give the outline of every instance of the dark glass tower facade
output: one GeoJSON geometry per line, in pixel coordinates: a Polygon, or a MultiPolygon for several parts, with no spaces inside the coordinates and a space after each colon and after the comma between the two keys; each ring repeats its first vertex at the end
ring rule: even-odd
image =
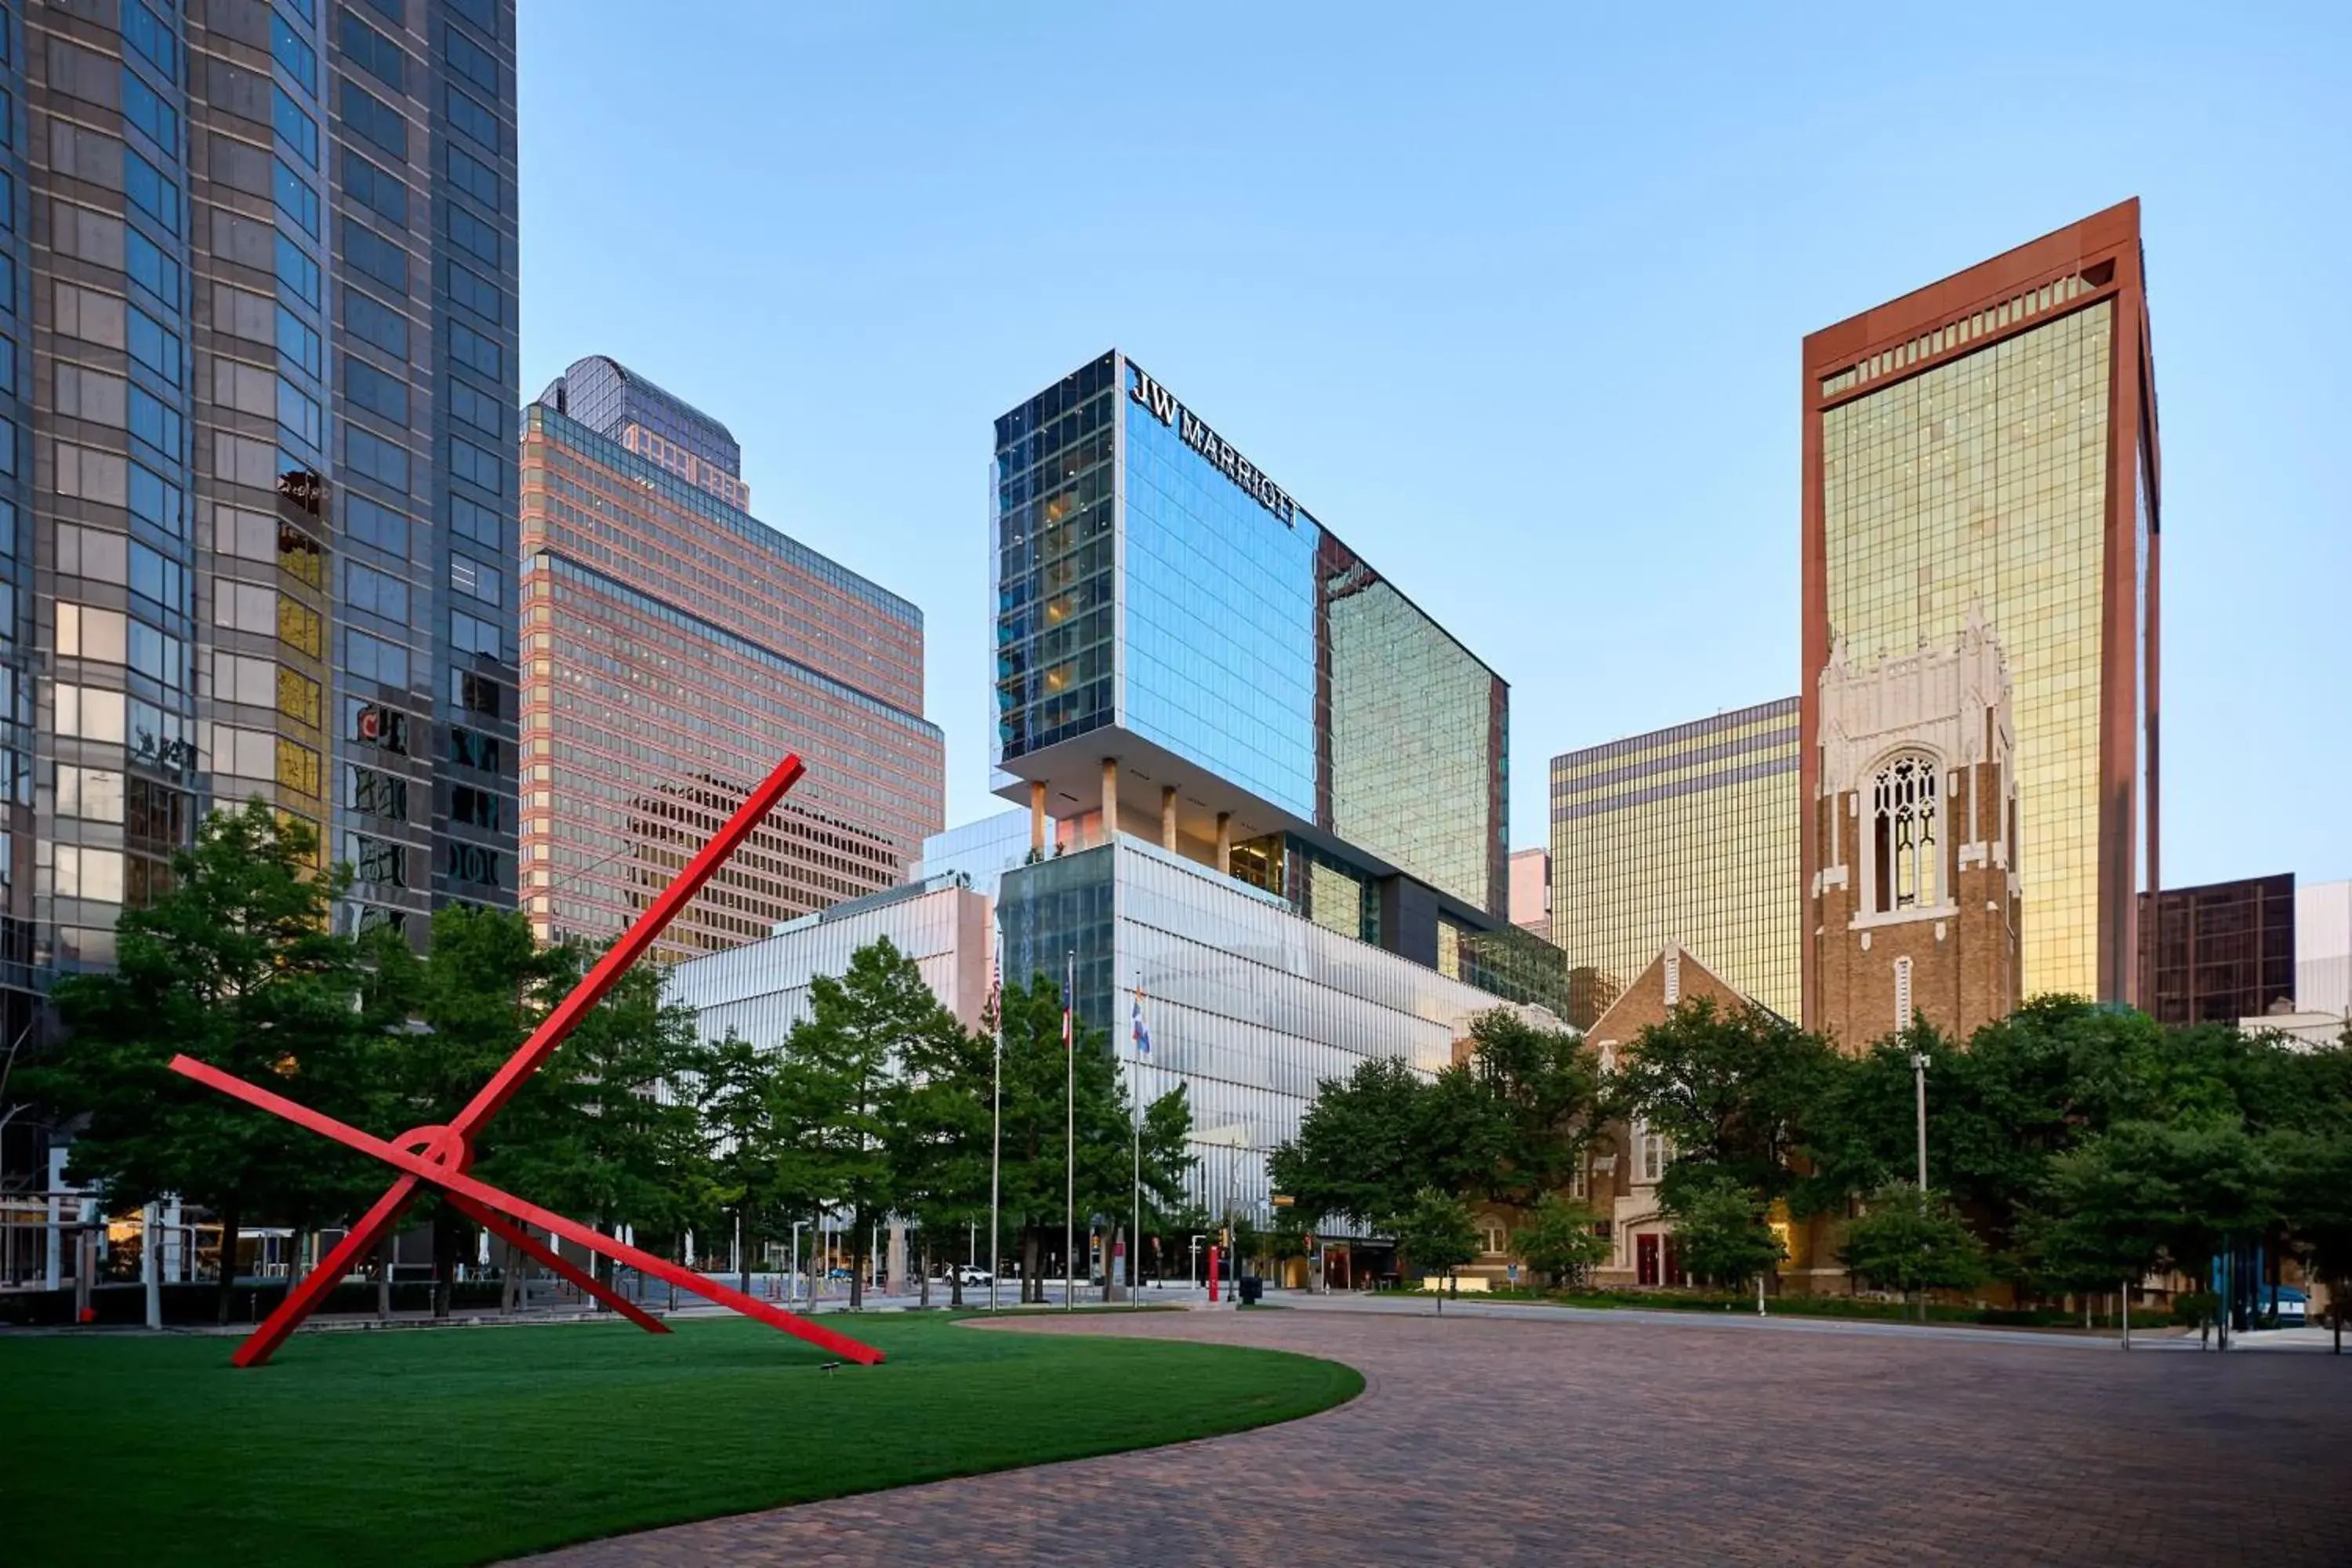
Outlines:
{"type": "Polygon", "coordinates": [[[0,600],[0,789],[6,800],[4,974],[18,1013],[50,973],[112,963],[116,917],[159,892],[204,810],[256,796],[318,827],[325,852],[358,872],[343,928],[389,921],[416,932],[441,900],[511,905],[515,887],[516,227],[513,0],[114,1],[7,8],[1,68],[6,319],[0,353],[0,542],[7,583],[0,600]]]}
{"type": "Polygon", "coordinates": [[[2297,1006],[2296,886],[2292,873],[2140,894],[2138,917],[2141,1006],[2160,1024],[2230,1023],[2297,1006]]]}
{"type": "Polygon", "coordinates": [[[1048,790],[1045,808],[1059,817],[1100,808],[1099,759],[1115,755],[1147,815],[1163,789],[1171,847],[1233,841],[1262,883],[1306,908],[1320,882],[1326,916],[1354,934],[1376,934],[1381,879],[1402,874],[1481,925],[1505,913],[1507,685],[1232,445],[1125,355],[1111,352],[1008,412],[996,422],[997,752],[1003,768],[1048,790]]]}

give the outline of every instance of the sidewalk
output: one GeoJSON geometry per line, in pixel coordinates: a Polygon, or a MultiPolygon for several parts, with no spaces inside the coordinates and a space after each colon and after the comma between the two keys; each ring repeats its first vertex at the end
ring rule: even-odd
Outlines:
{"type": "MultiPolygon", "coordinates": [[[[1468,1297],[1447,1300],[1442,1316],[1560,1322],[1627,1323],[1700,1329],[1806,1333],[2114,1351],[2123,1349],[2120,1334],[1953,1324],[1772,1315],[1759,1317],[1752,1310],[1713,1312],[1685,1310],[1597,1309],[1519,1301],[1493,1301],[1468,1297]]],[[[1292,1291],[1268,1291],[1265,1305],[1289,1310],[1423,1317],[1439,1317],[1435,1299],[1409,1296],[1351,1294],[1313,1295],[1292,1291]]],[[[2327,1352],[2333,1345],[2328,1331],[2308,1328],[2243,1332],[2232,1336],[2231,1351],[2327,1352]]],[[[2130,1350],[2175,1353],[2199,1352],[2199,1338],[2191,1331],[2168,1328],[2133,1332],[2130,1350]]]]}

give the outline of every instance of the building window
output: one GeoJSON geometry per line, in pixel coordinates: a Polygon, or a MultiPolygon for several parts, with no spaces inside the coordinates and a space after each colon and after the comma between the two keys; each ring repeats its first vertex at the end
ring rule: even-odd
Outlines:
{"type": "Polygon", "coordinates": [[[1508,1252],[1507,1235],[1505,1227],[1496,1219],[1486,1218],[1480,1222],[1483,1254],[1489,1256],[1503,1256],[1508,1252]]]}
{"type": "Polygon", "coordinates": [[[1665,1138],[1637,1123],[1634,1130],[1637,1156],[1637,1179],[1643,1184],[1654,1184],[1660,1181],[1672,1156],[1671,1147],[1665,1138]]]}
{"type": "Polygon", "coordinates": [[[1664,1001],[1668,1007],[1678,1005],[1680,999],[1680,949],[1669,949],[1664,958],[1664,1001]]]}
{"type": "Polygon", "coordinates": [[[1937,842],[1937,771],[1932,759],[1911,754],[1895,760],[1876,775],[1874,786],[1874,908],[1879,914],[1936,905],[1941,895],[1937,842]]]}
{"type": "Polygon", "coordinates": [[[1895,961],[1895,1027],[1898,1031],[1908,1027],[1913,1019],[1912,978],[1912,959],[1906,956],[1895,961]]]}

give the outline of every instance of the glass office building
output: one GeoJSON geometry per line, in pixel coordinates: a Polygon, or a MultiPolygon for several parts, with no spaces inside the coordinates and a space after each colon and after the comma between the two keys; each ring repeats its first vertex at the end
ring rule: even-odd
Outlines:
{"type": "Polygon", "coordinates": [[[1078,1014],[1130,1058],[1132,994],[1139,984],[1154,1052],[1129,1066],[1148,1098],[1182,1081],[1193,1105],[1194,1198],[1213,1209],[1263,1207],[1267,1153],[1294,1132],[1320,1080],[1344,1078],[1367,1057],[1398,1057],[1428,1072],[1443,1068],[1476,1012],[1514,1001],[1565,1009],[1568,970],[1558,948],[1508,923],[1504,819],[1508,688],[1270,477],[1130,360],[1112,352],[998,419],[994,495],[1000,792],[1029,806],[1026,863],[996,870],[1006,973],[1061,975],[1075,962],[1078,1014]]]}
{"type": "Polygon", "coordinates": [[[2165,1025],[2226,1024],[2298,1008],[2298,891],[2292,873],[2141,894],[2139,915],[2142,1008],[2165,1025]]]}
{"type": "Polygon", "coordinates": [[[324,855],[354,868],[341,929],[389,923],[421,939],[436,903],[512,904],[515,887],[516,225],[514,11],[511,0],[303,0],[183,6],[166,0],[0,10],[0,1029],[18,1039],[49,975],[112,963],[118,915],[159,895],[205,811],[257,796],[318,829],[324,855]]]}
{"type": "Polygon", "coordinates": [[[303,1],[200,7],[127,0],[100,7],[9,7],[0,40],[5,112],[5,381],[6,647],[7,959],[34,970],[109,963],[119,910],[154,897],[203,810],[256,795],[318,827],[325,851],[359,875],[341,921],[416,927],[437,900],[510,904],[514,889],[515,228],[513,7],[509,0],[383,0],[357,8],[303,1]]]}
{"type": "Polygon", "coordinates": [[[606,356],[592,356],[574,363],[542,392],[537,401],[658,464],[740,510],[750,510],[749,489],[740,477],[740,447],[724,425],[606,356]]]}
{"type": "Polygon", "coordinates": [[[715,1043],[731,1033],[762,1049],[773,1050],[813,1010],[812,989],[814,977],[844,975],[856,951],[886,938],[914,963],[935,994],[971,1030],[984,1026],[993,953],[990,900],[961,875],[947,873],[874,893],[784,923],[764,940],[673,965],[666,973],[667,999],[696,1007],[700,1036],[715,1043]]]}
{"type": "MultiPolygon", "coordinates": [[[[997,760],[1015,779],[1004,792],[1043,814],[1074,817],[1104,811],[1103,759],[1118,761],[1117,813],[1158,824],[1162,843],[1215,863],[1239,843],[1302,868],[1286,890],[1304,910],[1312,882],[1346,877],[1362,888],[1358,924],[1370,931],[1380,881],[1402,875],[1475,924],[1505,918],[1507,685],[1336,537],[1273,479],[1126,356],[1113,352],[1083,367],[996,421],[997,760]]],[[[1433,921],[1414,922],[1433,952],[1433,921]]],[[[1322,900],[1326,920],[1343,891],[1322,900]]]]}
{"type": "Polygon", "coordinates": [[[2137,201],[2128,202],[1806,339],[1803,563],[1806,799],[1817,783],[1819,679],[1836,647],[1855,663],[1948,640],[1977,614],[2000,636],[2013,676],[2025,990],[2131,1002],[2138,990],[2137,893],[2158,884],[2156,743],[2160,525],[2157,414],[2137,201]]]}
{"type": "Polygon", "coordinates": [[[1425,1073],[1443,1069],[1475,1016],[1500,1005],[1494,993],[1302,919],[1282,900],[1190,858],[1128,837],[1003,873],[998,906],[1006,974],[1061,977],[1075,956],[1077,1016],[1085,1025],[1108,1031],[1109,1046],[1146,1102],[1182,1083],[1192,1110],[1191,1198],[1213,1211],[1265,1214],[1267,1153],[1295,1132],[1321,1080],[1345,1079],[1367,1058],[1398,1057],[1425,1073]],[[1139,1005],[1151,1040],[1149,1057],[1135,1053],[1130,1022],[1139,1005]]]}
{"type": "Polygon", "coordinates": [[[1604,743],[1553,758],[1550,770],[1552,919],[1575,981],[1571,1020],[1587,1026],[1671,943],[1680,943],[1736,989],[1785,1016],[1796,1017],[1801,1006],[1802,887],[1800,868],[1800,704],[1793,697],[1604,743]]]}
{"type": "MultiPolygon", "coordinates": [[[[613,430],[594,430],[541,399],[526,409],[522,445],[522,837],[524,903],[541,937],[609,941],[643,910],[788,750],[802,755],[809,773],[671,926],[656,953],[676,960],[758,941],[784,921],[896,885],[943,819],[944,764],[941,731],[921,717],[923,620],[917,607],[764,524],[625,436],[646,429],[606,412],[613,430]]],[[[683,438],[724,428],[665,394],[653,412],[683,438]]],[[[572,366],[549,393],[573,401],[592,359],[572,366]]],[[[614,365],[605,378],[631,387],[645,384],[614,365]]]]}

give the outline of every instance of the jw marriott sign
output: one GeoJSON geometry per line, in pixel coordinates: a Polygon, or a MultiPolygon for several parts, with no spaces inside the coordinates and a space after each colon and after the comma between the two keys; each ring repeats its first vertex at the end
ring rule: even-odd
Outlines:
{"type": "Polygon", "coordinates": [[[1129,395],[1165,426],[1176,428],[1181,439],[1288,527],[1296,527],[1297,506],[1291,497],[1139,366],[1128,363],[1133,376],[1129,395]]]}

